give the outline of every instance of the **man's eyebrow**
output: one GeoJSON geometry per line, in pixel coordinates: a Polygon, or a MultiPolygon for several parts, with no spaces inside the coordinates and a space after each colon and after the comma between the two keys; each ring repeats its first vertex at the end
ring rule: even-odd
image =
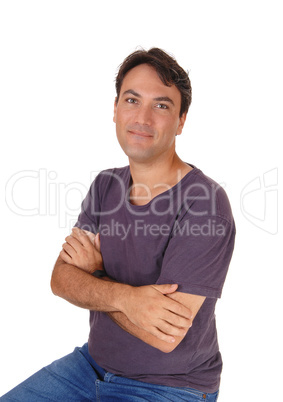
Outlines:
{"type": "MultiPolygon", "coordinates": [[[[155,101],[164,102],[168,102],[175,106],[175,105],[172,99],[166,96],[162,96],[152,99],[155,101]]],[[[129,94],[130,94],[136,97],[141,98],[142,96],[138,93],[132,89],[128,89],[130,90],[126,90],[123,94],[123,96],[129,94]]]]}
{"type": "Polygon", "coordinates": [[[141,98],[140,97],[142,96],[135,91],[131,89],[127,90],[123,93],[123,96],[129,94],[133,95],[133,96],[141,98]]]}
{"type": "Polygon", "coordinates": [[[170,104],[174,105],[174,103],[172,99],[166,96],[161,96],[153,99],[155,100],[153,101],[167,102],[172,103],[170,104]]]}

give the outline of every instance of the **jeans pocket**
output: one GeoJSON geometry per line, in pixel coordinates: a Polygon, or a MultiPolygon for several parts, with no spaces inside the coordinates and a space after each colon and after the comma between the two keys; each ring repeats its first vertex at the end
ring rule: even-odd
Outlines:
{"type": "Polygon", "coordinates": [[[182,391],[184,396],[186,394],[188,399],[186,400],[189,402],[201,402],[199,401],[206,402],[216,402],[218,398],[218,395],[219,391],[217,391],[214,393],[208,393],[196,390],[197,389],[189,388],[180,388],[182,391]]]}
{"type": "Polygon", "coordinates": [[[204,402],[206,399],[206,394],[203,392],[190,388],[184,388],[182,386],[181,391],[182,389],[182,394],[187,396],[188,400],[188,402],[198,402],[200,401],[204,402]]]}

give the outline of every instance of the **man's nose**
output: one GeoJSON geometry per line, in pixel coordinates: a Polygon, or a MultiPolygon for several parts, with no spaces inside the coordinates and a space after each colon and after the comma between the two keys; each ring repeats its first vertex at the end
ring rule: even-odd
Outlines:
{"type": "Polygon", "coordinates": [[[150,105],[142,105],[138,108],[136,116],[136,123],[138,123],[142,125],[151,125],[153,121],[153,113],[152,109],[150,105]]]}

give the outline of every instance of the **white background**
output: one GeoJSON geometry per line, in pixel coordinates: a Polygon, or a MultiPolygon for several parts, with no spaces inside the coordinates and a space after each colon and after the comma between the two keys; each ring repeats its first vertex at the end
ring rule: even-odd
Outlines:
{"type": "Polygon", "coordinates": [[[182,136],[177,139],[177,151],[183,160],[194,164],[225,187],[231,202],[237,226],[236,247],[223,293],[217,308],[219,339],[224,362],[219,402],[277,401],[281,382],[282,340],[281,312],[282,308],[280,266],[282,271],[282,227],[278,210],[282,188],[282,148],[279,144],[282,133],[282,70],[282,21],[280,1],[141,1],[25,1],[1,0],[0,7],[1,194],[0,353],[0,395],[45,365],[69,352],[86,341],[88,336],[88,312],[75,307],[52,295],[49,284],[52,269],[63,242],[78,214],[81,202],[95,173],[105,168],[126,165],[127,161],[116,141],[113,121],[114,81],[118,66],[127,55],[139,46],[147,48],[158,46],[173,54],[190,75],[193,89],[193,101],[182,136]]]}

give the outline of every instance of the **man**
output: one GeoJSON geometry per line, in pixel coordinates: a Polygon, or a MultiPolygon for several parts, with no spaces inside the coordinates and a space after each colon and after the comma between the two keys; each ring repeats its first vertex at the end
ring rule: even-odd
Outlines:
{"type": "Polygon", "coordinates": [[[214,309],[221,292],[233,250],[235,233],[235,227],[228,199],[223,189],[194,166],[181,160],[175,152],[175,138],[182,132],[191,100],[190,78],[174,59],[161,50],[155,48],[148,51],[136,51],[125,59],[116,78],[117,95],[114,105],[114,119],[118,141],[129,159],[129,166],[102,171],[94,181],[84,202],[76,226],[68,236],[53,270],[51,286],[55,294],[76,305],[90,310],[90,336],[86,345],[40,371],[4,397],[24,401],[58,400],[182,401],[217,400],[222,363],[217,341],[214,309]]]}

